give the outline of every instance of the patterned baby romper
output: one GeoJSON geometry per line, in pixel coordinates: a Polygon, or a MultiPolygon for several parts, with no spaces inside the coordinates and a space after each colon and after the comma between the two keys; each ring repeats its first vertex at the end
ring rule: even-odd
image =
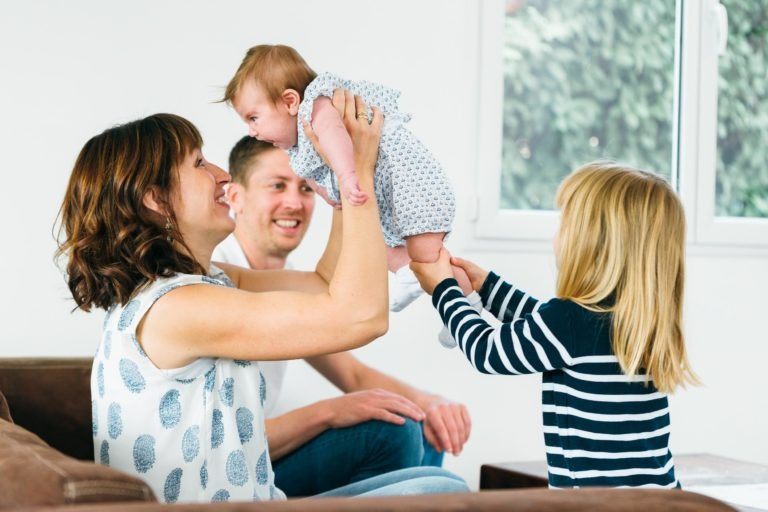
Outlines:
{"type": "Polygon", "coordinates": [[[391,247],[405,245],[404,237],[429,232],[450,232],[455,212],[455,198],[448,179],[439,163],[429,151],[404,125],[411,116],[400,111],[398,101],[399,91],[374,83],[362,81],[349,81],[328,73],[322,73],[307,86],[298,114],[298,143],[288,151],[293,170],[301,177],[314,180],[326,189],[333,200],[339,200],[338,186],[332,170],[323,163],[321,158],[303,132],[301,119],[310,119],[314,102],[320,96],[332,97],[334,89],[344,88],[362,97],[369,106],[375,106],[383,112],[385,121],[381,139],[375,173],[374,189],[378,205],[385,242],[391,247]]]}
{"type": "Polygon", "coordinates": [[[267,387],[256,362],[225,359],[202,358],[184,367],[170,370],[158,369],[145,354],[136,338],[136,327],[154,302],[174,288],[191,285],[214,286],[234,286],[221,269],[211,266],[211,277],[181,274],[159,279],[145,287],[123,307],[113,305],[105,318],[103,336],[95,356],[91,379],[93,439],[97,462],[139,477],[148,483],[160,501],[168,503],[179,502],[250,501],[284,498],[284,494],[275,487],[264,428],[263,403],[267,387]]]}

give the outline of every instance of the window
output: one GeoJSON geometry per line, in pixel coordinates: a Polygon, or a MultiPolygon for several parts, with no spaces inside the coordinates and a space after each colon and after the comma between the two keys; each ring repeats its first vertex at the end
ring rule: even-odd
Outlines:
{"type": "Polygon", "coordinates": [[[768,4],[759,0],[724,0],[722,7],[716,0],[637,2],[633,0],[506,0],[486,0],[481,7],[481,87],[478,199],[476,235],[481,238],[549,239],[554,233],[557,218],[552,210],[555,191],[562,178],[581,164],[599,158],[609,158],[664,174],[680,191],[688,211],[690,239],[699,243],[768,244],[768,150],[768,89],[766,55],[768,44],[768,4]]]}

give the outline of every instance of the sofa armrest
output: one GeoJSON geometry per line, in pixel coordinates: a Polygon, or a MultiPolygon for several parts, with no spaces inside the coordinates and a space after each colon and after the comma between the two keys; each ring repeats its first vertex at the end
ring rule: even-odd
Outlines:
{"type": "Polygon", "coordinates": [[[83,460],[94,460],[91,421],[90,375],[92,363],[91,358],[0,358],[0,390],[7,399],[11,417],[15,423],[38,435],[51,446],[68,455],[83,460]]]}
{"type": "Polygon", "coordinates": [[[34,506],[135,501],[155,501],[154,495],[148,485],[141,480],[105,466],[72,458],[50,447],[36,435],[13,423],[0,419],[0,509],[34,506]]]}

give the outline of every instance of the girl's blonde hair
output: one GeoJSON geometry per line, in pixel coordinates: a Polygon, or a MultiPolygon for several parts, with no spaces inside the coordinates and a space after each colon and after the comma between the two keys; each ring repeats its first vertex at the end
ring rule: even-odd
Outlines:
{"type": "Polygon", "coordinates": [[[671,392],[679,385],[699,383],[688,362],[682,329],[682,308],[684,285],[685,218],[680,200],[666,181],[654,174],[608,161],[596,161],[579,168],[565,179],[557,192],[556,204],[563,211],[559,235],[557,295],[575,302],[592,311],[610,313],[612,317],[612,347],[626,375],[636,375],[644,368],[660,392],[671,392]]]}

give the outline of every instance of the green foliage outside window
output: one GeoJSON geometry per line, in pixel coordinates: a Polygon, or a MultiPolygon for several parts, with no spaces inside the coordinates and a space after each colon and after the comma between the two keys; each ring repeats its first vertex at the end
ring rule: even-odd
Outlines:
{"type": "MultiPolygon", "coordinates": [[[[504,55],[504,95],[501,200],[502,208],[551,209],[558,182],[573,169],[596,158],[609,158],[670,177],[672,162],[675,32],[676,0],[641,2],[634,0],[511,0],[507,2],[504,55]]],[[[727,202],[729,215],[767,215],[768,156],[766,134],[766,100],[766,32],[766,11],[765,2],[753,0],[726,0],[730,16],[729,59],[721,59],[720,146],[718,169],[718,203],[727,202]]]]}
{"type": "Polygon", "coordinates": [[[720,73],[718,103],[718,153],[716,183],[716,214],[726,216],[768,217],[768,2],[764,0],[720,0],[728,10],[729,24],[728,48],[725,54],[720,57],[719,66],[720,73]]]}

